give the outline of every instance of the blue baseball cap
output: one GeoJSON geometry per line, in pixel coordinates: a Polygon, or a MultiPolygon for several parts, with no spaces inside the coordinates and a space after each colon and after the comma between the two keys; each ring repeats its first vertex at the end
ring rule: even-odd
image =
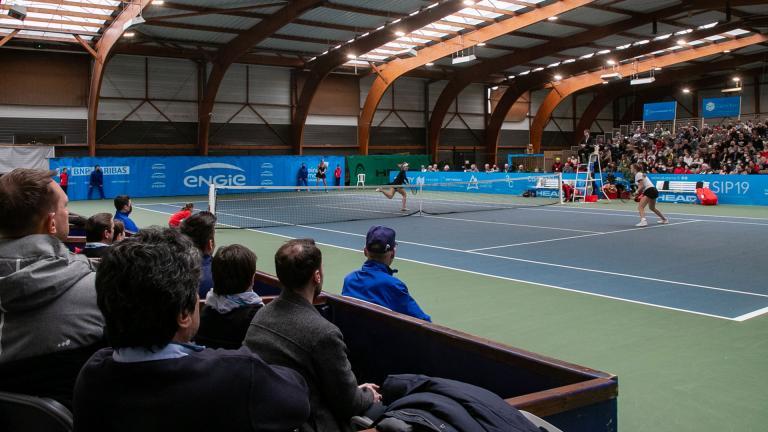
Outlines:
{"type": "Polygon", "coordinates": [[[375,253],[383,253],[392,250],[396,245],[395,237],[396,235],[394,230],[390,228],[382,226],[374,226],[369,229],[366,238],[366,249],[375,253]]]}

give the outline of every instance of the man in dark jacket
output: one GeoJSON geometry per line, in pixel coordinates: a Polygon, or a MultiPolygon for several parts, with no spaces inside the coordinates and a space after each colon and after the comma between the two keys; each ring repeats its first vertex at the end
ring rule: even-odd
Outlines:
{"type": "Polygon", "coordinates": [[[91,199],[93,189],[96,188],[98,189],[101,199],[105,198],[103,187],[103,172],[99,165],[95,165],[94,170],[91,172],[89,180],[88,199],[91,199]]]}
{"type": "Polygon", "coordinates": [[[298,172],[297,179],[298,190],[301,191],[302,187],[308,191],[308,170],[305,163],[302,163],[300,168],[298,172]]]}
{"type": "Polygon", "coordinates": [[[2,302],[0,319],[0,390],[50,397],[55,399],[67,406],[71,404],[72,392],[78,371],[92,353],[102,346],[104,320],[97,306],[94,288],[94,269],[85,256],[72,254],[63,243],[69,232],[68,197],[52,178],[56,172],[30,169],[16,169],[0,177],[0,298],[2,302]]]}
{"type": "Polygon", "coordinates": [[[198,289],[200,254],[189,239],[174,229],[146,229],[112,246],[102,259],[96,278],[97,303],[105,316],[110,347],[98,351],[82,369],[75,388],[74,403],[74,431],[132,431],[155,432],[182,431],[291,431],[304,422],[310,412],[306,384],[297,372],[284,367],[268,365],[257,355],[244,348],[237,350],[212,350],[191,343],[199,324],[198,289]]]}
{"type": "Polygon", "coordinates": [[[269,363],[283,365],[299,371],[309,384],[311,412],[310,417],[300,428],[300,432],[333,432],[350,430],[350,418],[359,414],[381,399],[374,384],[358,385],[347,356],[347,350],[340,329],[324,318],[313,306],[313,301],[321,291],[323,278],[321,253],[311,238],[287,241],[275,254],[275,264],[277,275],[283,286],[280,296],[257,313],[246,336],[245,345],[257,353],[269,363]]]}

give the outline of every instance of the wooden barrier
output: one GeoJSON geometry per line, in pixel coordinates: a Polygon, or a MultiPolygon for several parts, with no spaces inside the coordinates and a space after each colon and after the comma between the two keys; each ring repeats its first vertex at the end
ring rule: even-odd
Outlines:
{"type": "MultiPolygon", "coordinates": [[[[564,431],[575,432],[611,432],[617,430],[617,412],[618,378],[613,375],[515,348],[390,311],[372,304],[331,294],[323,294],[318,300],[318,308],[327,318],[341,329],[350,354],[350,360],[359,382],[381,383],[389,374],[412,373],[454,379],[483,387],[499,395],[512,405],[538,415],[564,431]]],[[[274,276],[259,272],[257,276],[258,284],[280,286],[274,276]]]]}

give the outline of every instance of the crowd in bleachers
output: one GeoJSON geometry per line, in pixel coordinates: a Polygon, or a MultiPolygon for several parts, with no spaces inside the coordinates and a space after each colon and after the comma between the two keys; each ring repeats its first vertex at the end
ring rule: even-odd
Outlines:
{"type": "MultiPolygon", "coordinates": [[[[256,275],[256,254],[240,244],[215,248],[216,216],[207,211],[193,212],[191,203],[170,218],[168,228],[152,227],[140,229],[131,218],[132,200],[124,195],[114,198],[115,213],[99,212],[88,218],[68,214],[66,193],[53,179],[53,171],[17,169],[0,177],[0,324],[0,390],[53,398],[73,410],[75,431],[260,430],[345,431],[353,429],[349,419],[377,406],[382,415],[380,386],[372,383],[358,384],[347,355],[347,349],[341,331],[312,306],[323,287],[322,254],[312,239],[289,240],[275,253],[275,267],[283,292],[267,305],[253,289],[256,275]],[[77,254],[67,249],[72,229],[85,230],[85,247],[77,254]],[[129,236],[118,233],[119,223],[129,236]]],[[[365,265],[345,278],[343,293],[430,322],[391,267],[396,247],[395,230],[375,225],[366,235],[365,265]]],[[[472,402],[492,406],[498,430],[532,432],[538,429],[497,396],[489,394],[472,402]]],[[[440,397],[461,398],[467,388],[451,383],[440,397]]],[[[454,408],[448,417],[458,422],[473,421],[473,415],[454,408]]],[[[405,421],[397,420],[392,430],[410,430],[405,421]]],[[[397,379],[422,381],[427,377],[399,375],[397,379]]]]}
{"type": "Polygon", "coordinates": [[[647,173],[692,174],[758,174],[768,172],[768,126],[765,121],[737,121],[715,126],[704,124],[702,128],[690,123],[678,127],[675,134],[660,124],[656,124],[647,128],[639,127],[626,137],[618,134],[608,143],[600,142],[586,132],[580,144],[577,156],[569,158],[564,168],[564,172],[574,171],[578,163],[586,163],[595,146],[599,148],[600,165],[605,172],[620,172],[628,175],[632,163],[642,163],[647,173]]]}

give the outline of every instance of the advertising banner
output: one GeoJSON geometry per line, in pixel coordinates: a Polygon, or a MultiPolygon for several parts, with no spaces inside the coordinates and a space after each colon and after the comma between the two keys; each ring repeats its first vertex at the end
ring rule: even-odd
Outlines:
{"type": "Polygon", "coordinates": [[[404,162],[408,163],[412,171],[419,171],[421,166],[429,164],[430,160],[428,155],[372,155],[368,156],[347,156],[346,160],[349,171],[349,177],[350,185],[356,185],[358,174],[366,174],[365,185],[378,185],[385,184],[389,181],[388,176],[390,170],[397,170],[400,163],[404,162]]]}
{"type": "MultiPolygon", "coordinates": [[[[68,194],[71,200],[87,199],[90,175],[96,165],[100,166],[104,175],[104,192],[109,199],[122,193],[134,197],[206,195],[210,184],[237,186],[292,186],[297,184],[298,172],[302,163],[306,163],[309,173],[308,179],[309,185],[316,185],[315,173],[322,156],[238,156],[212,157],[182,156],[178,157],[106,157],[58,158],[50,159],[50,169],[57,170],[67,167],[69,171],[69,187],[68,194]]],[[[329,186],[334,184],[333,172],[338,164],[344,173],[345,167],[344,157],[326,155],[322,159],[328,164],[327,181],[329,186]]],[[[98,198],[98,192],[93,190],[93,196],[98,198]]]]}
{"type": "Polygon", "coordinates": [[[655,121],[674,120],[676,116],[676,110],[677,102],[675,101],[667,102],[649,103],[643,104],[643,121],[655,121]]]}
{"type": "Polygon", "coordinates": [[[702,108],[701,112],[703,118],[740,117],[741,107],[741,96],[733,96],[731,97],[707,98],[703,98],[702,103],[702,108]]]}
{"type": "MultiPolygon", "coordinates": [[[[718,203],[723,204],[756,205],[768,205],[768,175],[716,175],[712,174],[700,175],[648,174],[648,178],[655,184],[659,181],[672,181],[709,182],[709,187],[718,197],[718,203]]],[[[692,193],[676,193],[659,191],[659,202],[698,203],[697,197],[692,193]]]]}
{"type": "MultiPolygon", "coordinates": [[[[538,179],[542,177],[555,179],[555,175],[546,175],[535,173],[504,173],[500,172],[494,173],[470,172],[408,172],[409,183],[415,187],[422,185],[426,189],[433,185],[441,184],[439,190],[474,193],[511,194],[520,195],[529,190],[536,189],[538,196],[550,196],[555,197],[559,196],[559,191],[552,189],[537,189],[536,187],[538,179]]],[[[576,180],[576,173],[563,173],[564,182],[576,180]]],[[[394,180],[399,171],[390,171],[390,182],[394,180]]],[[[584,174],[581,174],[578,187],[583,187],[584,174]]],[[[620,174],[615,174],[618,178],[622,178],[620,174]]],[[[598,188],[602,185],[598,179],[598,188]]]]}

